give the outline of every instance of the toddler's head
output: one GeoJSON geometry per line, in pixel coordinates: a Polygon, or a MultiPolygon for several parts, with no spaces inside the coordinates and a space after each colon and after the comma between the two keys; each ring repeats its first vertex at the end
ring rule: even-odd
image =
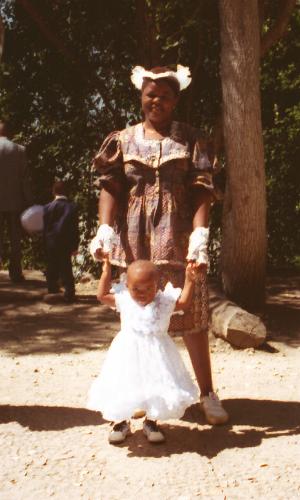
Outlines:
{"type": "Polygon", "coordinates": [[[143,306],[145,306],[154,300],[154,298],[157,292],[158,282],[158,271],[155,265],[151,262],[147,260],[137,260],[129,265],[127,273],[127,287],[132,298],[138,303],[143,306]]]}

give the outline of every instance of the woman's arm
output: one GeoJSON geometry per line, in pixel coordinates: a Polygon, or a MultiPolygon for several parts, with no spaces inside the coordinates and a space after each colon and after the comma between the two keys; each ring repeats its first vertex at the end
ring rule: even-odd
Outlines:
{"type": "Polygon", "coordinates": [[[207,250],[209,234],[209,218],[210,208],[213,198],[212,194],[206,189],[197,187],[199,188],[194,188],[192,195],[192,200],[194,212],[193,219],[193,231],[190,236],[187,259],[189,263],[194,263],[199,271],[206,271],[208,263],[208,259],[207,250]]]}
{"type": "Polygon", "coordinates": [[[186,310],[190,307],[192,300],[194,291],[195,281],[195,271],[196,265],[191,263],[186,266],[185,281],[184,286],[182,290],[181,294],[176,303],[175,310],[186,310]]]}
{"type": "Polygon", "coordinates": [[[213,197],[210,191],[204,188],[195,187],[193,191],[193,207],[194,211],[193,222],[193,230],[197,227],[208,227],[209,223],[209,219],[210,209],[212,203],[213,197]]]}
{"type": "Polygon", "coordinates": [[[118,206],[117,199],[118,193],[113,194],[102,187],[100,194],[98,207],[99,219],[100,224],[107,224],[112,227],[114,223],[117,209],[117,204],[118,206]]]}
{"type": "Polygon", "coordinates": [[[114,295],[110,293],[111,281],[111,266],[108,259],[103,260],[102,273],[100,277],[98,287],[97,296],[97,300],[109,306],[115,306],[115,299],[114,295]]]}

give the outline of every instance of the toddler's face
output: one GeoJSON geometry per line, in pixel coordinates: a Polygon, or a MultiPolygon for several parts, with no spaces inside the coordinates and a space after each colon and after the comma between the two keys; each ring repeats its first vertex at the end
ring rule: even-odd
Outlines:
{"type": "Polygon", "coordinates": [[[127,283],[127,287],[131,296],[136,302],[142,306],[145,306],[153,301],[157,292],[157,283],[156,279],[152,276],[151,277],[147,276],[136,275],[134,276],[128,276],[127,283]]]}

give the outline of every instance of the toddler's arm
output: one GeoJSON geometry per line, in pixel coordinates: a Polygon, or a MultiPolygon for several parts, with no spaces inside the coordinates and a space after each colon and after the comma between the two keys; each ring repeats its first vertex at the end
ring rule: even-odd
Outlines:
{"type": "Polygon", "coordinates": [[[185,277],[185,282],[181,294],[176,303],[175,310],[187,310],[190,306],[192,299],[194,290],[195,278],[196,269],[195,268],[195,264],[189,263],[186,268],[185,277]]]}
{"type": "Polygon", "coordinates": [[[99,280],[97,295],[97,300],[101,302],[106,305],[114,307],[115,305],[115,299],[114,295],[110,293],[111,281],[111,265],[107,257],[103,262],[102,268],[102,272],[101,276],[99,280]]]}

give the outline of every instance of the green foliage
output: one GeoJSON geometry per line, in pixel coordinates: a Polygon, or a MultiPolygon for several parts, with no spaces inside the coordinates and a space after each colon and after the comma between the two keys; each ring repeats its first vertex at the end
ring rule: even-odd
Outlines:
{"type": "Polygon", "coordinates": [[[299,190],[300,126],[300,70],[300,43],[298,35],[300,27],[300,12],[296,10],[291,20],[287,36],[280,41],[268,54],[262,65],[262,111],[264,132],[265,154],[267,180],[268,228],[269,266],[273,268],[286,268],[295,264],[299,256],[300,240],[299,218],[300,206],[299,190]]]}
{"type": "MultiPolygon", "coordinates": [[[[58,177],[70,180],[73,198],[80,206],[82,269],[89,270],[95,268],[88,255],[87,246],[97,224],[97,197],[91,165],[92,158],[102,140],[109,132],[139,120],[140,110],[138,95],[129,80],[130,69],[136,64],[141,64],[141,41],[149,42],[149,34],[138,26],[137,2],[130,0],[104,2],[100,0],[30,1],[39,15],[39,24],[23,9],[20,3],[2,0],[1,11],[6,27],[5,52],[0,71],[0,107],[2,116],[10,119],[19,142],[26,145],[37,203],[49,202],[53,178],[58,177]]],[[[299,237],[295,237],[294,223],[299,210],[296,186],[296,169],[299,156],[299,128],[300,118],[298,89],[299,85],[299,42],[297,38],[300,21],[298,12],[293,17],[288,36],[271,51],[262,65],[262,106],[266,155],[268,202],[269,261],[273,265],[291,264],[299,246],[299,237]]],[[[153,19],[156,43],[159,49],[161,64],[179,63],[191,66],[194,83],[182,94],[177,119],[187,120],[209,135],[221,108],[219,65],[220,48],[217,0],[177,0],[162,2],[146,0],[153,19]]],[[[43,267],[43,256],[40,239],[25,239],[25,264],[43,267]]],[[[212,270],[216,273],[219,249],[221,210],[220,205],[214,208],[212,231],[212,270]]],[[[271,12],[265,26],[265,31],[272,25],[278,4],[277,0],[267,5],[271,12]]]]}

